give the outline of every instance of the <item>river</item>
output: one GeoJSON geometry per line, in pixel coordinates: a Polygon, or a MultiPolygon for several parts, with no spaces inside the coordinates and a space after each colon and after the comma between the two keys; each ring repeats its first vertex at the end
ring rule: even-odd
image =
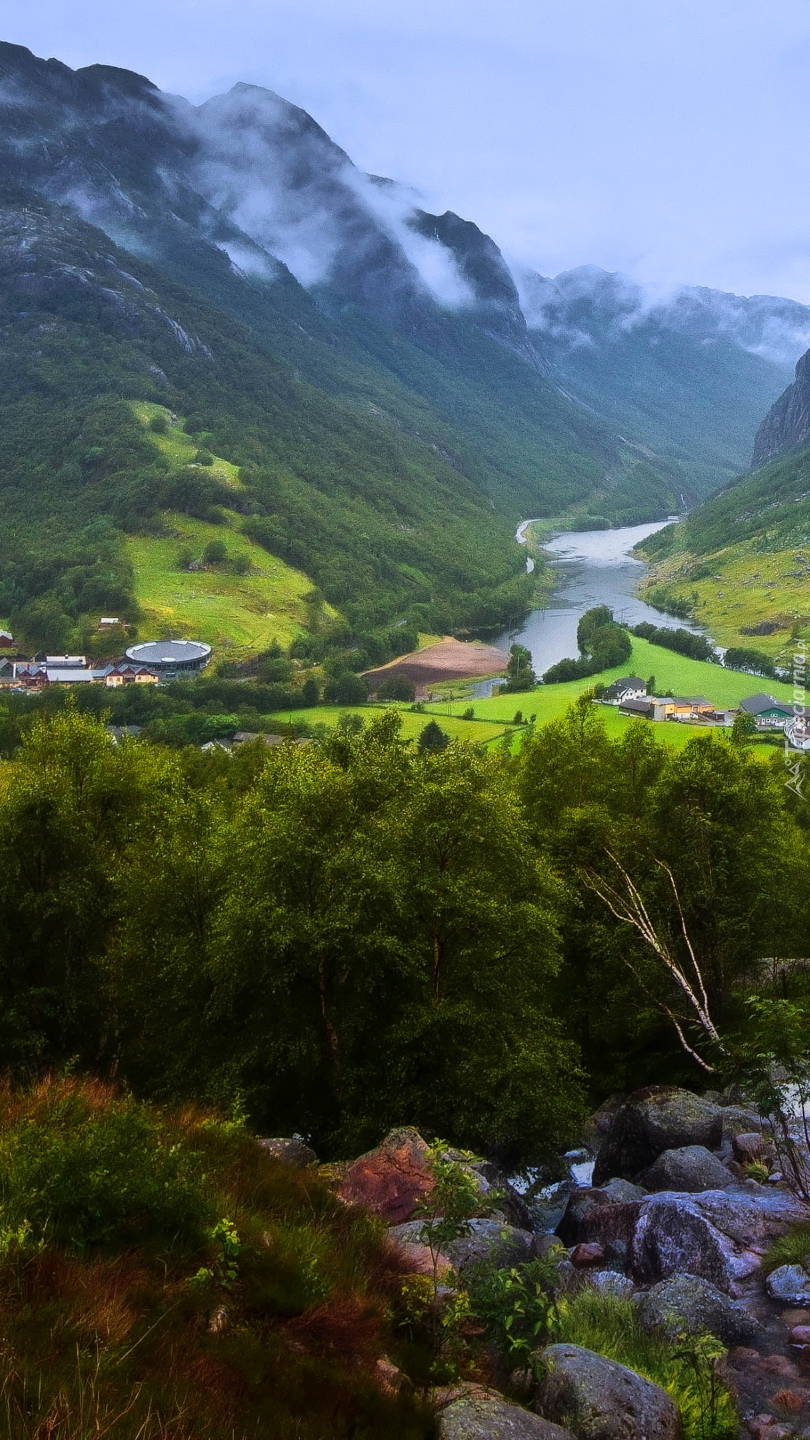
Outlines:
{"type": "MultiPolygon", "coordinates": [[[[631,625],[646,621],[668,628],[684,627],[696,633],[705,633],[693,623],[658,611],[637,597],[635,590],[646,566],[630,553],[635,544],[664,527],[669,520],[654,523],[604,530],[560,533],[544,545],[560,581],[545,607],[531,611],[519,629],[503,632],[493,643],[506,650],[514,643],[525,645],[531,652],[534,670],[539,675],[560,659],[578,656],[576,633],[579,619],[585,611],[597,605],[609,605],[618,621],[631,625]]],[[[491,693],[492,682],[481,682],[474,692],[482,696],[491,693]]],[[[532,521],[524,521],[516,533],[517,542],[525,544],[525,529],[532,521]]]]}

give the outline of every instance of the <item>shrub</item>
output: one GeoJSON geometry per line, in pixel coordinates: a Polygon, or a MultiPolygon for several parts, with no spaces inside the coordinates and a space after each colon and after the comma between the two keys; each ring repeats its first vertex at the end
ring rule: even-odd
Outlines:
{"type": "Polygon", "coordinates": [[[214,564],[224,562],[227,558],[227,548],[224,541],[217,539],[212,539],[206,546],[203,552],[203,559],[206,564],[214,564]]]}
{"type": "Polygon", "coordinates": [[[46,1235],[73,1249],[158,1241],[190,1248],[198,1246],[213,1216],[196,1155],[148,1109],[132,1099],[116,1099],[104,1089],[65,1081],[46,1083],[13,1109],[0,1144],[0,1212],[4,1228],[29,1223],[35,1235],[46,1235]]]}
{"type": "Polygon", "coordinates": [[[810,1222],[803,1222],[793,1227],[784,1235],[774,1240],[765,1257],[763,1264],[764,1273],[768,1274],[784,1265],[804,1265],[810,1255],[810,1222]]]}

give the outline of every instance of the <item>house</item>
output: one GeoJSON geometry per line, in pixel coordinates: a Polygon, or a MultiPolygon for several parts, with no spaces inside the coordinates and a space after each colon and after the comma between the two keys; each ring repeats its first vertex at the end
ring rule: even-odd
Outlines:
{"type": "Polygon", "coordinates": [[[13,648],[15,644],[14,639],[10,632],[4,630],[0,630],[0,650],[13,648]]]}
{"type": "Polygon", "coordinates": [[[784,730],[787,723],[794,718],[794,712],[791,706],[764,692],[758,693],[740,701],[740,711],[753,716],[758,729],[769,730],[784,730]]]}
{"type": "Polygon", "coordinates": [[[652,697],[643,698],[629,697],[619,701],[619,710],[623,713],[639,718],[646,718],[650,719],[657,718],[654,714],[655,702],[652,697]]]}
{"type": "Polygon", "coordinates": [[[661,707],[661,718],[676,720],[688,720],[696,718],[714,716],[714,704],[704,696],[692,696],[690,697],[665,697],[655,704],[661,707]]]}
{"type": "Polygon", "coordinates": [[[60,669],[87,669],[87,661],[85,656],[71,655],[51,655],[45,654],[44,659],[45,667],[52,667],[60,669]]]}
{"type": "Polygon", "coordinates": [[[96,678],[95,672],[88,669],[72,668],[64,668],[46,664],[45,669],[45,677],[48,684],[56,683],[73,684],[88,683],[92,684],[96,678]]]}
{"type": "Polygon", "coordinates": [[[620,704],[627,699],[638,699],[647,695],[646,683],[638,677],[626,676],[616,680],[606,687],[601,696],[602,700],[612,704],[620,704]]]}
{"type": "Polygon", "coordinates": [[[158,684],[158,675],[146,667],[129,664],[122,664],[108,667],[93,673],[98,680],[105,684],[106,688],[118,688],[126,684],[158,684]]]}
{"type": "Polygon", "coordinates": [[[116,617],[100,617],[97,628],[99,631],[119,626],[121,625],[121,621],[116,617]]]}

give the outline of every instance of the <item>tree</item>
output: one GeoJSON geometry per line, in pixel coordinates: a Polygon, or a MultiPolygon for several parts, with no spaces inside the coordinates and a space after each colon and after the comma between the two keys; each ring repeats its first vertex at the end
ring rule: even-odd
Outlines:
{"type": "Polygon", "coordinates": [[[418,748],[421,753],[441,751],[445,749],[449,743],[449,738],[434,719],[425,725],[419,736],[418,748]]]}
{"type": "Polygon", "coordinates": [[[345,672],[329,680],[324,690],[324,700],[326,704],[353,705],[365,703],[368,697],[368,681],[363,677],[349,672],[345,672]]]}
{"type": "Polygon", "coordinates": [[[377,691],[377,699],[382,700],[390,700],[410,703],[414,701],[416,696],[416,689],[414,684],[406,675],[396,675],[382,682],[377,691]]]}
{"type": "Polygon", "coordinates": [[[605,605],[599,605],[584,612],[578,623],[577,630],[577,644],[581,654],[591,654],[593,634],[604,626],[614,623],[614,617],[612,609],[605,605]]]}
{"type": "Polygon", "coordinates": [[[532,656],[528,648],[522,645],[515,644],[510,647],[510,657],[507,668],[507,682],[500,687],[502,693],[508,693],[519,692],[533,689],[537,683],[537,678],[532,667],[532,656]]]}
{"type": "Polygon", "coordinates": [[[320,695],[318,683],[311,675],[304,683],[301,690],[301,697],[303,705],[308,707],[317,705],[319,701],[320,695]]]}
{"type": "Polygon", "coordinates": [[[732,724],[730,737],[731,743],[737,746],[747,745],[754,739],[758,732],[755,716],[745,710],[739,710],[735,716],[732,724]]]}

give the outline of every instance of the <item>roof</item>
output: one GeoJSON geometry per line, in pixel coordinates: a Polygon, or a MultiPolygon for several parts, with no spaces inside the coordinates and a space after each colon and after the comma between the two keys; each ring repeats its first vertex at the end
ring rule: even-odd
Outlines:
{"type": "Polygon", "coordinates": [[[705,696],[700,695],[698,696],[682,696],[670,697],[672,703],[679,705],[702,706],[713,708],[713,703],[705,696]]]}
{"type": "Polygon", "coordinates": [[[639,677],[635,676],[618,677],[608,688],[613,689],[618,689],[622,687],[631,688],[641,688],[646,690],[646,682],[639,677]]]}
{"type": "Polygon", "coordinates": [[[640,714],[648,715],[652,708],[653,703],[651,699],[647,698],[632,698],[622,702],[620,708],[640,714]]]}
{"type": "Polygon", "coordinates": [[[163,640],[140,643],[128,648],[126,652],[127,659],[143,664],[158,664],[169,665],[183,663],[207,661],[211,654],[211,647],[199,641],[182,639],[180,640],[163,640]]]}
{"type": "Polygon", "coordinates": [[[46,666],[45,673],[50,683],[91,683],[97,678],[96,672],[85,669],[69,669],[46,666]]]}
{"type": "Polygon", "coordinates": [[[60,668],[85,668],[87,664],[86,656],[70,655],[45,655],[45,665],[60,668]]]}
{"type": "Polygon", "coordinates": [[[771,710],[775,710],[782,714],[792,715],[793,711],[791,706],[764,692],[758,693],[740,701],[740,708],[747,713],[754,715],[759,715],[771,710]]]}

